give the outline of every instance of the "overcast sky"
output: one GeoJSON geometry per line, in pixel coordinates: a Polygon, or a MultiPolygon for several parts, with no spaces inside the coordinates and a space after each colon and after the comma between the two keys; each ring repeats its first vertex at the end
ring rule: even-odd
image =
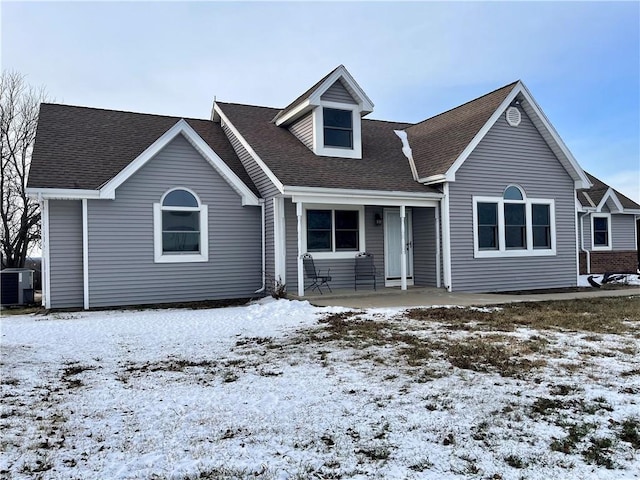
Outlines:
{"type": "Polygon", "coordinates": [[[417,122],[521,78],[583,168],[640,202],[640,2],[457,3],[401,2],[306,3],[130,2],[13,3],[2,1],[2,68],[24,73],[31,84],[44,86],[59,103],[208,119],[214,96],[223,101],[283,107],[336,66],[343,63],[376,105],[371,118],[417,122]]]}

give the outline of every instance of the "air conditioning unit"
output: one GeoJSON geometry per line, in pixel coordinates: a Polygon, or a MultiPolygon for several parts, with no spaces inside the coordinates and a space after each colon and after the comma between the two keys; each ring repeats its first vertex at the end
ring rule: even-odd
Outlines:
{"type": "Polygon", "coordinates": [[[22,305],[34,303],[34,292],[33,283],[34,271],[29,269],[19,268],[8,268],[0,271],[1,304],[4,306],[15,305],[22,305]]]}

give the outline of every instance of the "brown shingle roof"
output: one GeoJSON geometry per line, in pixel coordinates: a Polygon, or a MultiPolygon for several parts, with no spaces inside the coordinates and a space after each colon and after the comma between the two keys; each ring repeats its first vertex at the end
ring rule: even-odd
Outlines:
{"type": "Polygon", "coordinates": [[[623,207],[623,208],[634,209],[640,209],[640,205],[635,202],[611,187],[596,177],[585,171],[586,174],[589,180],[593,185],[590,189],[584,190],[577,192],[578,201],[585,207],[591,207],[599,205],[609,188],[612,188],[623,207]],[[583,194],[583,192],[586,192],[595,205],[590,204],[583,194]]]}
{"type": "Polygon", "coordinates": [[[518,82],[514,82],[503,87],[448,111],[406,128],[419,179],[435,175],[445,174],[462,152],[469,144],[512,90],[518,82]]]}
{"type": "MultiPolygon", "coordinates": [[[[179,121],[180,117],[174,117],[43,103],[40,110],[36,140],[32,157],[28,186],[34,188],[98,189],[116,175],[162,135],[179,121]]],[[[185,119],[190,125],[252,191],[258,192],[219,125],[209,120],[185,119]]]]}
{"type": "Polygon", "coordinates": [[[435,188],[424,186],[416,182],[413,178],[408,161],[401,151],[402,143],[393,130],[405,129],[410,124],[362,119],[362,140],[363,150],[362,159],[352,159],[317,156],[285,128],[276,126],[271,120],[279,109],[218,102],[217,104],[254,150],[284,185],[296,186],[373,190],[417,192],[438,192],[435,188]]]}

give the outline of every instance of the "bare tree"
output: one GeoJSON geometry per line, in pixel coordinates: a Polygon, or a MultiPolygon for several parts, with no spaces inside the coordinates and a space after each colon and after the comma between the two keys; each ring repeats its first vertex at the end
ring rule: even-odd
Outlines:
{"type": "Polygon", "coordinates": [[[38,203],[26,195],[27,178],[35,136],[40,103],[48,98],[44,88],[35,88],[27,84],[24,75],[10,71],[3,71],[0,80],[0,145],[1,171],[0,194],[2,201],[0,214],[2,223],[0,241],[2,252],[2,267],[23,267],[30,248],[36,245],[40,239],[40,214],[38,203]]]}

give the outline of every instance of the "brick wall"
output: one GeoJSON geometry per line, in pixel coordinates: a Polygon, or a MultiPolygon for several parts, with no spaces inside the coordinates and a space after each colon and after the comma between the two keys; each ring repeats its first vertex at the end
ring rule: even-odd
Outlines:
{"type": "MultiPolygon", "coordinates": [[[[638,251],[617,251],[591,252],[590,258],[591,266],[591,273],[596,274],[609,272],[613,273],[622,272],[635,272],[638,267],[638,251]]],[[[580,274],[587,274],[586,261],[586,254],[581,251],[579,256],[580,268],[580,274]]]]}

